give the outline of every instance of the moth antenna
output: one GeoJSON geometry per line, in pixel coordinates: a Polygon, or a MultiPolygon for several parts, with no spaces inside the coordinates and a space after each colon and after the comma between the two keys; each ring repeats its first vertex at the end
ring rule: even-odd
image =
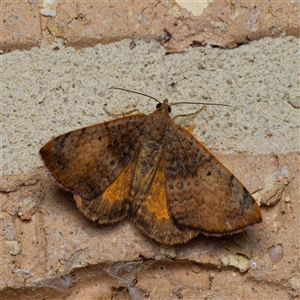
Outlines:
{"type": "Polygon", "coordinates": [[[184,104],[196,104],[209,105],[213,105],[226,106],[230,107],[232,106],[227,104],[221,103],[213,103],[197,102],[177,102],[175,103],[170,103],[169,106],[179,105],[184,104]]]}
{"type": "Polygon", "coordinates": [[[143,93],[139,92],[126,89],[123,88],[111,87],[108,89],[112,89],[124,91],[128,92],[133,93],[147,97],[148,97],[158,102],[158,103],[162,103],[160,101],[153,97],[143,93]]]}

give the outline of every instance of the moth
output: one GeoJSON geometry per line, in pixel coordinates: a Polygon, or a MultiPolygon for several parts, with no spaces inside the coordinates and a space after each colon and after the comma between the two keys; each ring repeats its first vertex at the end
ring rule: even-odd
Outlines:
{"type": "Polygon", "coordinates": [[[222,236],[237,233],[262,221],[260,208],[249,192],[235,176],[186,129],[174,123],[170,116],[171,104],[166,100],[158,103],[154,112],[148,115],[140,113],[124,117],[72,131],[50,140],[39,152],[46,168],[61,187],[73,193],[78,209],[89,219],[102,224],[110,224],[119,222],[124,219],[129,219],[146,235],[157,242],[170,245],[186,243],[200,233],[209,236],[222,236]]]}

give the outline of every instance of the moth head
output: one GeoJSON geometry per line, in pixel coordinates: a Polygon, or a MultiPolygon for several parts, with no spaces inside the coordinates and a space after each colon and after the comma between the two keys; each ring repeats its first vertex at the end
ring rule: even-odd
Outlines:
{"type": "Polygon", "coordinates": [[[164,99],[163,102],[160,102],[156,105],[156,109],[162,111],[167,111],[169,113],[171,112],[171,108],[169,104],[168,103],[168,99],[164,99]]]}

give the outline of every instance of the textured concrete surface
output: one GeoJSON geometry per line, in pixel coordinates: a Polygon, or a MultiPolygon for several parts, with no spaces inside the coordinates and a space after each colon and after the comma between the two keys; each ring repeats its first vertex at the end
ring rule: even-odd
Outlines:
{"type": "MultiPolygon", "coordinates": [[[[228,104],[232,107],[208,106],[199,115],[175,120],[185,126],[195,125],[194,134],[210,150],[229,153],[244,152],[254,154],[297,152],[299,145],[295,140],[298,134],[298,125],[299,110],[293,106],[291,100],[299,100],[298,89],[298,48],[297,39],[291,38],[266,39],[232,50],[225,50],[206,48],[193,48],[189,52],[170,55],[165,55],[166,50],[156,42],[136,41],[136,47],[131,51],[129,39],[107,46],[98,46],[77,51],[69,47],[65,48],[59,43],[26,51],[15,51],[3,56],[3,100],[3,117],[2,148],[4,159],[2,167],[4,174],[26,172],[40,165],[40,161],[36,154],[41,146],[54,136],[88,125],[105,121],[114,118],[106,113],[121,114],[136,108],[145,113],[151,113],[155,108],[155,101],[130,93],[108,90],[112,86],[140,91],[162,100],[166,97],[173,102],[187,101],[218,102],[228,104]]],[[[198,110],[200,105],[180,105],[173,107],[173,115],[192,112],[198,110]]]]}
{"type": "MultiPolygon", "coordinates": [[[[59,40],[51,45],[2,55],[3,72],[2,131],[2,151],[0,188],[2,233],[1,238],[1,286],[3,299],[18,299],[25,296],[36,299],[159,299],[233,298],[255,299],[299,299],[300,287],[299,276],[299,149],[298,40],[290,37],[276,39],[265,39],[231,50],[222,50],[214,48],[194,48],[185,53],[166,55],[166,50],[156,42],[137,40],[133,49],[129,40],[109,45],[77,50],[63,46],[59,40]],[[114,118],[105,111],[117,114],[136,108],[145,113],[153,111],[155,104],[151,99],[133,94],[109,90],[110,85],[144,92],[159,99],[167,97],[173,102],[186,101],[223,102],[232,107],[206,107],[199,115],[176,119],[182,126],[195,126],[193,133],[209,149],[238,177],[262,205],[263,223],[241,234],[219,239],[200,236],[186,245],[168,248],[148,240],[132,224],[125,222],[112,226],[98,226],[88,221],[78,212],[70,194],[60,190],[46,174],[37,155],[39,148],[52,137],[77,128],[114,118]]],[[[174,106],[173,114],[188,113],[199,109],[199,105],[174,106]]]]}

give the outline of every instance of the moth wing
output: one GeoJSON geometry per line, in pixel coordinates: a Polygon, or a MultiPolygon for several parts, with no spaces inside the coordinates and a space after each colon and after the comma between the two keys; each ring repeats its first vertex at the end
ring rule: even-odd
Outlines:
{"type": "Polygon", "coordinates": [[[261,222],[261,214],[260,209],[256,202],[251,195],[236,177],[224,166],[195,138],[185,129],[177,125],[172,124],[166,132],[166,193],[168,207],[174,223],[181,229],[189,229],[198,231],[208,235],[224,235],[238,232],[254,224],[261,222]]]}
{"type": "Polygon", "coordinates": [[[144,113],[130,116],[91,126],[73,131],[55,138],[48,142],[40,151],[40,155],[46,167],[59,185],[86,200],[91,200],[97,198],[102,195],[105,191],[119,176],[132,159],[140,146],[140,142],[144,134],[144,124],[147,117],[144,113]]]}
{"type": "Polygon", "coordinates": [[[148,193],[142,201],[139,207],[132,218],[132,220],[136,225],[144,234],[160,243],[171,245],[185,243],[200,233],[193,230],[180,230],[174,225],[167,206],[166,181],[166,161],[163,155],[155,173],[148,193]]]}
{"type": "Polygon", "coordinates": [[[129,208],[131,204],[131,189],[132,177],[134,173],[136,167],[138,155],[138,150],[133,155],[133,156],[129,163],[125,167],[120,174],[106,189],[102,194],[92,200],[87,200],[78,195],[74,194],[74,199],[76,203],[79,210],[89,219],[93,221],[98,221],[99,224],[106,224],[119,222],[123,219],[128,216],[129,208]]]}

